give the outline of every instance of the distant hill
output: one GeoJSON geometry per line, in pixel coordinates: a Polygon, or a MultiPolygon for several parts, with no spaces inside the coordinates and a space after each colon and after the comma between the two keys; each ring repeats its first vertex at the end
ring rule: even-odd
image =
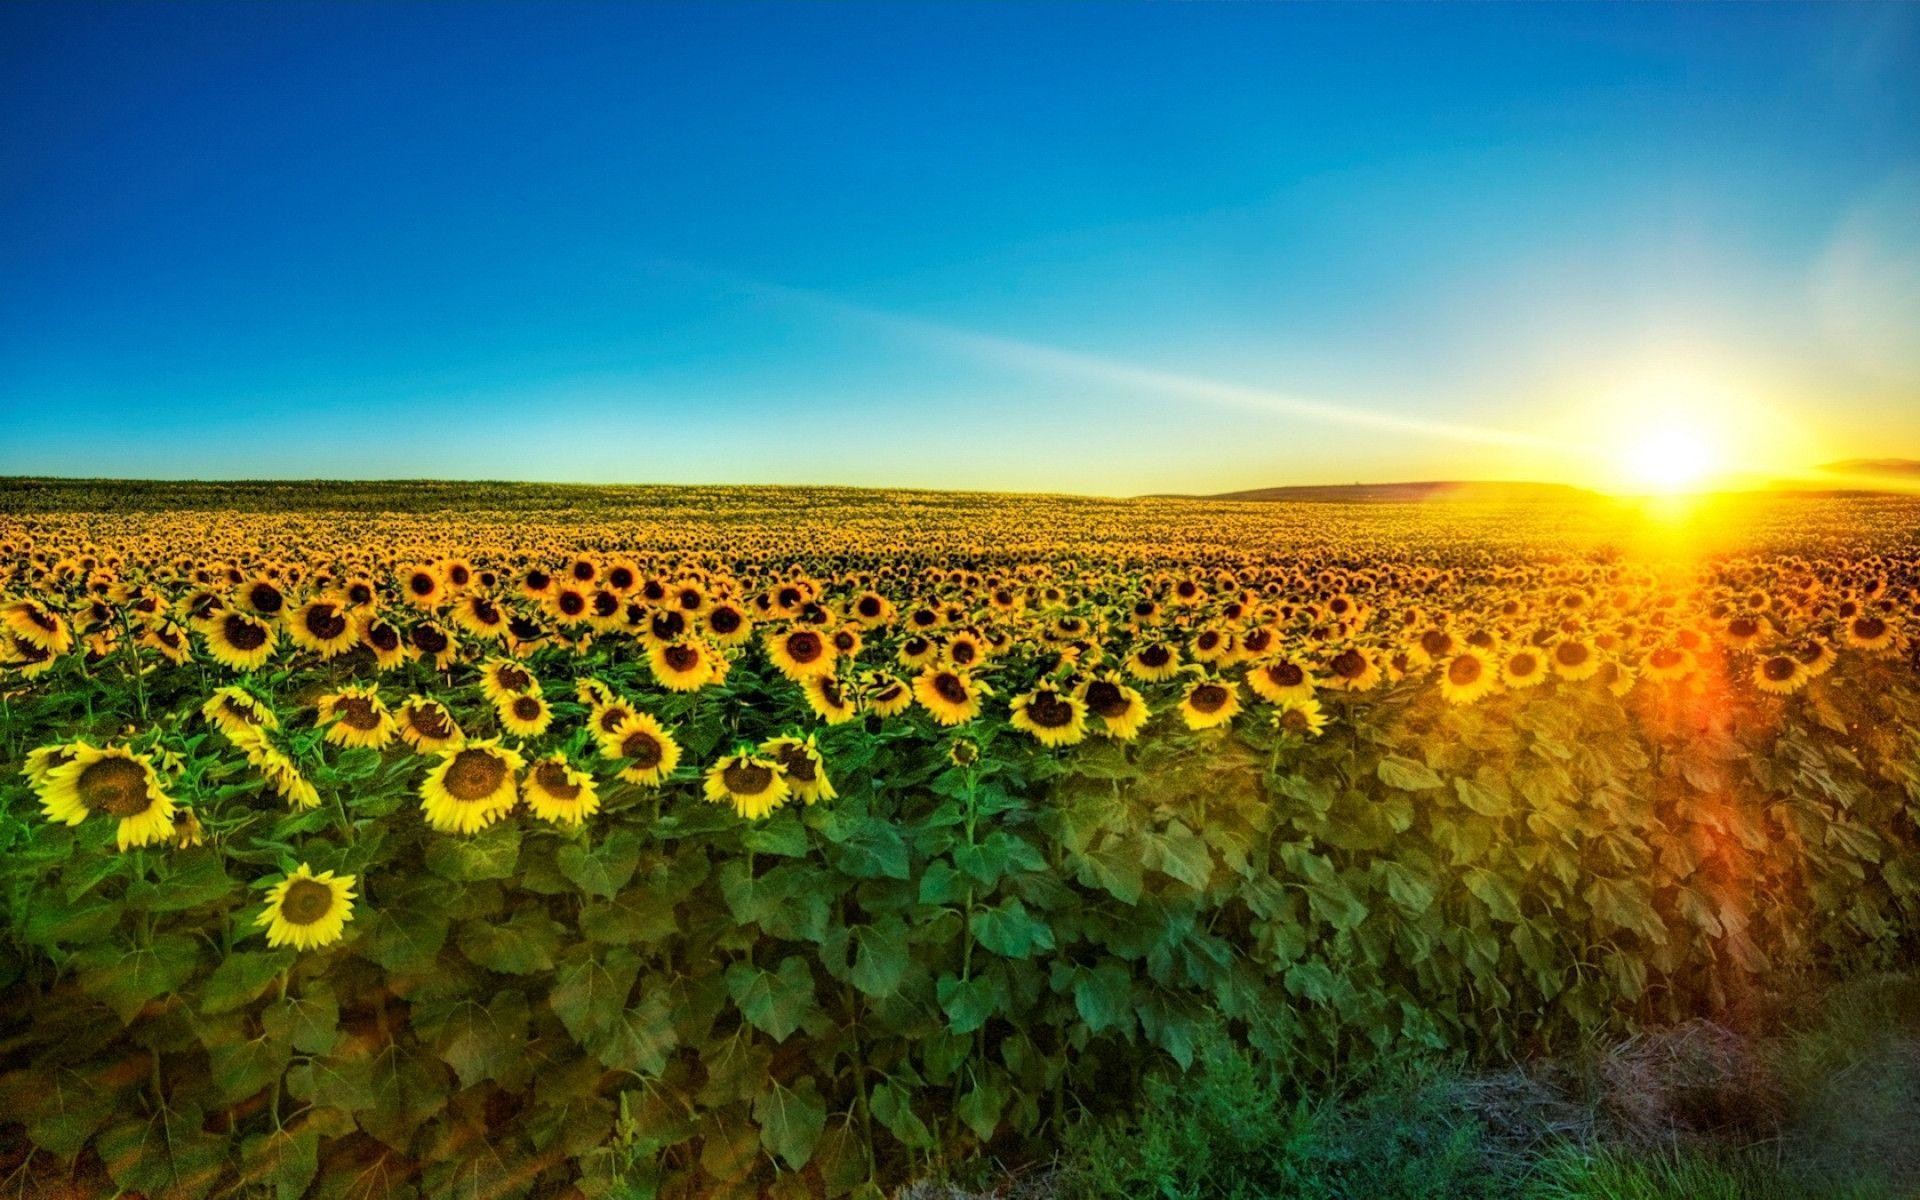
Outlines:
{"type": "Polygon", "coordinates": [[[1529,482],[1453,481],[1422,481],[1416,482],[1284,486],[1205,495],[1179,495],[1164,497],[1224,501],[1317,502],[1329,503],[1403,503],[1441,501],[1508,503],[1559,501],[1595,497],[1595,493],[1571,485],[1529,482]]]}
{"type": "Polygon", "coordinates": [[[1773,490],[1812,495],[1830,495],[1846,493],[1910,493],[1920,486],[1920,459],[1888,457],[1884,458],[1843,460],[1824,464],[1799,477],[1774,481],[1773,490]]]}

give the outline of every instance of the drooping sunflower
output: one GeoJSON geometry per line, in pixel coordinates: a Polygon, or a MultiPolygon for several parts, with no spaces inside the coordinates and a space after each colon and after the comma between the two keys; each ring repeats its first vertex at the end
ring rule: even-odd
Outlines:
{"type": "Polygon", "coordinates": [[[665,780],[679,764],[682,750],[670,733],[649,713],[629,712],[602,742],[602,753],[609,758],[628,760],[619,773],[619,779],[643,786],[655,786],[665,780]]]}
{"type": "Polygon", "coordinates": [[[391,623],[371,612],[361,614],[359,621],[359,635],[361,644],[372,654],[377,669],[383,671],[395,669],[407,661],[407,649],[398,629],[391,623]]]}
{"type": "Polygon", "coordinates": [[[317,723],[326,729],[325,737],[328,742],[345,747],[383,748],[391,742],[398,729],[396,720],[379,697],[375,687],[369,686],[347,687],[321,697],[318,703],[317,723]]]}
{"type": "Polygon", "coordinates": [[[299,647],[316,653],[324,660],[332,659],[352,648],[356,641],[356,631],[344,602],[328,597],[311,599],[294,611],[286,624],[287,636],[299,647]]]}
{"type": "Polygon", "coordinates": [[[1075,692],[1091,716],[1099,720],[1098,730],[1106,736],[1121,741],[1130,741],[1135,738],[1149,716],[1147,705],[1139,692],[1124,683],[1120,675],[1112,671],[1106,671],[1082,683],[1075,692]]]}
{"type": "Polygon", "coordinates": [[[1086,736],[1087,705],[1078,696],[1065,692],[1051,682],[1044,681],[1027,693],[1014,697],[1010,702],[1012,726],[1029,734],[1042,744],[1051,747],[1066,746],[1080,743],[1086,736]]]}
{"type": "Polygon", "coordinates": [[[864,711],[883,718],[897,715],[912,705],[914,697],[912,689],[897,676],[889,672],[869,671],[861,674],[858,685],[859,702],[864,711]]]}
{"type": "Polygon", "coordinates": [[[1449,703],[1459,705],[1471,704],[1489,694],[1498,683],[1498,674],[1484,650],[1470,644],[1460,643],[1440,665],[1439,679],[1442,696],[1449,703]]]}
{"type": "Polygon", "coordinates": [[[521,794],[531,812],[537,817],[560,824],[578,826],[600,809],[596,786],[591,776],[571,765],[564,753],[556,752],[535,762],[522,781],[521,794]]]}
{"type": "Polygon", "coordinates": [[[789,785],[777,762],[761,757],[750,751],[742,750],[715,763],[705,774],[704,790],[706,798],[712,803],[730,803],[741,818],[755,820],[765,818],[784,801],[789,791],[789,785]]]}
{"type": "Polygon", "coordinates": [[[257,727],[271,730],[279,728],[279,719],[270,707],[238,685],[229,685],[216,690],[200,709],[204,719],[229,738],[236,738],[244,731],[249,731],[257,727]]]}
{"type": "Polygon", "coordinates": [[[417,752],[425,753],[442,751],[460,744],[463,739],[463,733],[446,706],[436,698],[414,695],[404,702],[395,716],[401,738],[417,752]]]}
{"type": "Polygon", "coordinates": [[[537,737],[546,731],[553,718],[552,710],[544,698],[536,694],[523,694],[512,696],[503,696],[495,704],[496,713],[503,729],[509,733],[522,738],[537,737]]]}
{"type": "Polygon", "coordinates": [[[234,670],[251,671],[263,665],[276,648],[277,634],[273,626],[257,618],[235,610],[214,614],[201,628],[211,656],[220,664],[234,670]]]}
{"type": "Polygon", "coordinates": [[[808,708],[830,725],[837,725],[852,719],[859,712],[854,699],[848,695],[845,687],[837,676],[830,674],[808,676],[802,682],[801,689],[808,708]]]}
{"type": "Polygon", "coordinates": [[[1183,720],[1189,729],[1204,730],[1224,725],[1240,712],[1241,706],[1237,688],[1231,681],[1212,679],[1200,679],[1191,684],[1182,697],[1180,709],[1183,720]]]}
{"type": "Polygon", "coordinates": [[[970,721],[979,714],[987,687],[982,683],[975,681],[964,671],[949,667],[931,667],[915,677],[913,688],[915,697],[940,725],[951,726],[970,721]]]}
{"type": "Polygon", "coordinates": [[[686,639],[667,643],[654,642],[648,649],[648,662],[656,681],[670,690],[684,692],[697,690],[716,680],[717,666],[716,656],[697,640],[686,639]]]}
{"type": "Polygon", "coordinates": [[[345,924],[353,918],[355,875],[337,875],[331,870],[315,874],[304,861],[299,867],[269,891],[265,909],[256,920],[256,925],[266,931],[268,944],[272,949],[290,945],[303,952],[328,945],[343,937],[345,924]]]}
{"type": "Polygon", "coordinates": [[[80,743],[55,743],[38,747],[28,753],[21,766],[21,771],[37,794],[44,788],[48,775],[55,769],[73,760],[74,754],[80,743]]]}
{"type": "Polygon", "coordinates": [[[1760,658],[1752,668],[1751,677],[1753,684],[1764,692],[1779,695],[1792,694],[1806,685],[1810,677],[1799,661],[1790,654],[1777,653],[1760,658]]]}
{"type": "Polygon", "coordinates": [[[1311,698],[1296,698],[1281,701],[1272,717],[1275,728],[1282,732],[1305,737],[1317,737],[1324,729],[1328,720],[1318,700],[1311,698]]]}
{"type": "Polygon", "coordinates": [[[831,641],[819,631],[811,628],[791,628],[768,636],[765,643],[768,656],[776,668],[790,679],[799,680],[811,675],[832,671],[836,657],[831,641]]]}
{"type": "Polygon", "coordinates": [[[832,786],[814,737],[809,735],[803,738],[794,736],[775,737],[761,744],[757,752],[761,758],[775,763],[783,774],[791,794],[798,797],[807,805],[834,799],[837,794],[832,786]]]}
{"type": "Polygon", "coordinates": [[[439,762],[429,771],[421,786],[422,809],[430,826],[439,832],[470,834],[498,821],[510,811],[516,802],[515,776],[525,764],[520,754],[499,745],[497,739],[472,742],[444,751],[439,762]]]}
{"type": "Polygon", "coordinates": [[[46,817],[75,827],[95,812],[117,821],[116,844],[122,850],[166,841],[172,836],[176,803],[163,790],[158,773],[147,759],[121,747],[97,748],[82,742],[67,747],[67,761],[47,771],[39,795],[46,817]]]}
{"type": "Polygon", "coordinates": [[[71,629],[65,618],[41,602],[31,598],[23,598],[0,605],[0,622],[16,637],[52,656],[64,655],[74,644],[71,629]]]}

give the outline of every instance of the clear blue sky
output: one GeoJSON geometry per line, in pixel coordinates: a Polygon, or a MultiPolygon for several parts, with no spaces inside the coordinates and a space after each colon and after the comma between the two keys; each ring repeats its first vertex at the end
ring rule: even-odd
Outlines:
{"type": "Polygon", "coordinates": [[[0,5],[0,472],[156,476],[503,477],[621,481],[822,482],[1132,492],[1453,475],[1581,477],[1564,432],[1647,379],[1705,380],[1820,455],[1920,453],[1920,6],[1553,6],[573,6],[450,4],[0,5]]]}

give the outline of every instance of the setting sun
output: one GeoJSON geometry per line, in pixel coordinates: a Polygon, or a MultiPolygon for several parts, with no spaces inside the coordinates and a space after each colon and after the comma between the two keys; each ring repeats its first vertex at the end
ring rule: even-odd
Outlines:
{"type": "Polygon", "coordinates": [[[1710,484],[1726,467],[1719,446],[1699,429],[1683,421],[1673,421],[1649,427],[1622,450],[1619,466],[1621,477],[1635,484],[1639,490],[1660,493],[1670,493],[1694,490],[1710,484]]]}

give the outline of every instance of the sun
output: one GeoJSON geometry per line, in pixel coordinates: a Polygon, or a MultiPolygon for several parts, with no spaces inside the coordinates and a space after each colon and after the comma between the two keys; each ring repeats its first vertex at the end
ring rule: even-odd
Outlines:
{"type": "Polygon", "coordinates": [[[1683,419],[1655,420],[1638,432],[1631,432],[1619,450],[1617,468],[1622,479],[1644,492],[1668,494],[1698,490],[1709,485],[1728,468],[1721,445],[1695,425],[1683,419]]]}

